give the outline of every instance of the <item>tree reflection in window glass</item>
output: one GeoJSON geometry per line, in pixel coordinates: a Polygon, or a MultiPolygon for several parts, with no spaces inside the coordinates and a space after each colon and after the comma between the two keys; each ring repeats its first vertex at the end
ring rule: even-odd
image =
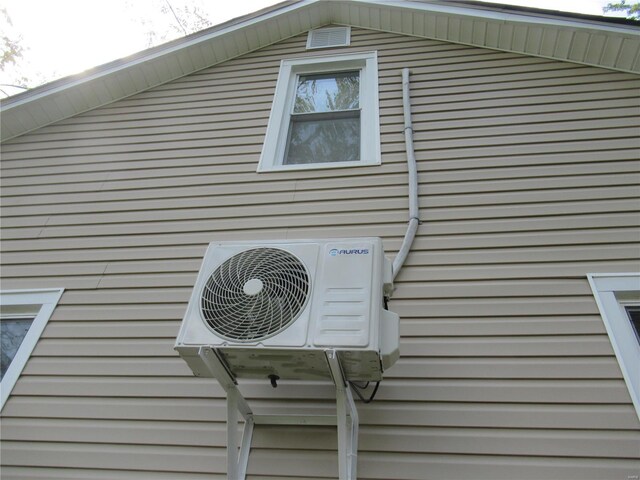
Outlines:
{"type": "Polygon", "coordinates": [[[285,164],[301,164],[335,162],[360,161],[360,118],[344,118],[342,119],[333,119],[309,121],[292,121],[290,126],[288,146],[285,159],[285,164]]]}
{"type": "Polygon", "coordinates": [[[359,103],[360,73],[357,71],[300,76],[298,80],[293,111],[290,121],[284,164],[300,164],[359,161],[361,136],[359,103]]]}
{"type": "Polygon", "coordinates": [[[1,360],[1,374],[0,379],[3,378],[25,337],[33,321],[33,318],[6,318],[0,320],[0,344],[1,350],[0,354],[1,360]]]}
{"type": "Polygon", "coordinates": [[[359,109],[359,93],[360,83],[359,72],[348,72],[299,76],[293,113],[310,113],[329,112],[359,109]]]}

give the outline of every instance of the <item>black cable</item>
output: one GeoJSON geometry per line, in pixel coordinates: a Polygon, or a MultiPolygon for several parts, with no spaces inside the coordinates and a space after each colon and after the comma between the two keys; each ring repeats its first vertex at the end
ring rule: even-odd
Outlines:
{"type": "Polygon", "coordinates": [[[363,386],[360,385],[355,382],[349,382],[353,385],[358,388],[363,390],[367,388],[369,388],[368,387],[370,383],[368,380],[363,386]]]}
{"type": "MultiPolygon", "coordinates": [[[[381,381],[377,381],[375,386],[369,398],[365,399],[360,391],[361,389],[353,382],[349,382],[349,383],[353,389],[353,390],[363,403],[367,404],[372,402],[378,390],[381,381]]],[[[370,382],[367,382],[367,386],[368,384],[370,382]]]]}

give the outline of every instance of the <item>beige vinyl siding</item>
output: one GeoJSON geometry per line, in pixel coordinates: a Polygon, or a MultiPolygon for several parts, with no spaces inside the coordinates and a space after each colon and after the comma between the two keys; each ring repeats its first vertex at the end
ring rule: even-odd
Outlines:
{"type": "MultiPolygon", "coordinates": [[[[585,276],[587,272],[640,271],[639,173],[640,83],[638,76],[579,65],[353,28],[351,47],[334,52],[378,50],[383,166],[260,174],[256,173],[281,59],[306,56],[304,34],[2,144],[2,288],[64,287],[66,291],[2,413],[2,479],[224,479],[225,475],[225,405],[221,388],[211,380],[195,378],[171,349],[207,243],[214,240],[381,236],[390,257],[398,250],[407,224],[407,194],[401,99],[401,67],[411,68],[413,116],[420,185],[422,221],[414,247],[399,277],[391,308],[401,316],[401,360],[388,373],[373,404],[359,406],[362,422],[358,468],[360,480],[493,479],[624,479],[640,470],[640,425],[585,276]]],[[[256,427],[248,478],[321,480],[338,476],[334,428],[256,427]]],[[[245,382],[241,389],[258,410],[277,412],[300,410],[331,411],[332,390],[322,385],[284,383],[275,391],[265,382],[245,382]]]]}

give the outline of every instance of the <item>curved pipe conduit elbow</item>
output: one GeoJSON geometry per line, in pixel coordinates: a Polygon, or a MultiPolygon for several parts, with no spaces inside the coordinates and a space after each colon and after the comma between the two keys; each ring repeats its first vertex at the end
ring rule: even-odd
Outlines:
{"type": "Polygon", "coordinates": [[[403,68],[402,73],[403,97],[404,131],[408,169],[409,203],[409,224],[402,244],[392,264],[393,278],[395,279],[402,267],[410,250],[416,234],[419,224],[418,179],[416,162],[413,144],[413,131],[411,117],[410,81],[409,79],[410,73],[408,68],[403,68]]]}

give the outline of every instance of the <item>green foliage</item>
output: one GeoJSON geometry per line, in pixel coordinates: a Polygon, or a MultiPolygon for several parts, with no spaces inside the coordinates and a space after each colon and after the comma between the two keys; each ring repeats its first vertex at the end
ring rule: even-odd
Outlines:
{"type": "Polygon", "coordinates": [[[628,19],[640,21],[640,2],[627,3],[627,0],[621,0],[620,2],[616,2],[608,3],[603,9],[604,13],[611,12],[624,12],[628,19]]]}

